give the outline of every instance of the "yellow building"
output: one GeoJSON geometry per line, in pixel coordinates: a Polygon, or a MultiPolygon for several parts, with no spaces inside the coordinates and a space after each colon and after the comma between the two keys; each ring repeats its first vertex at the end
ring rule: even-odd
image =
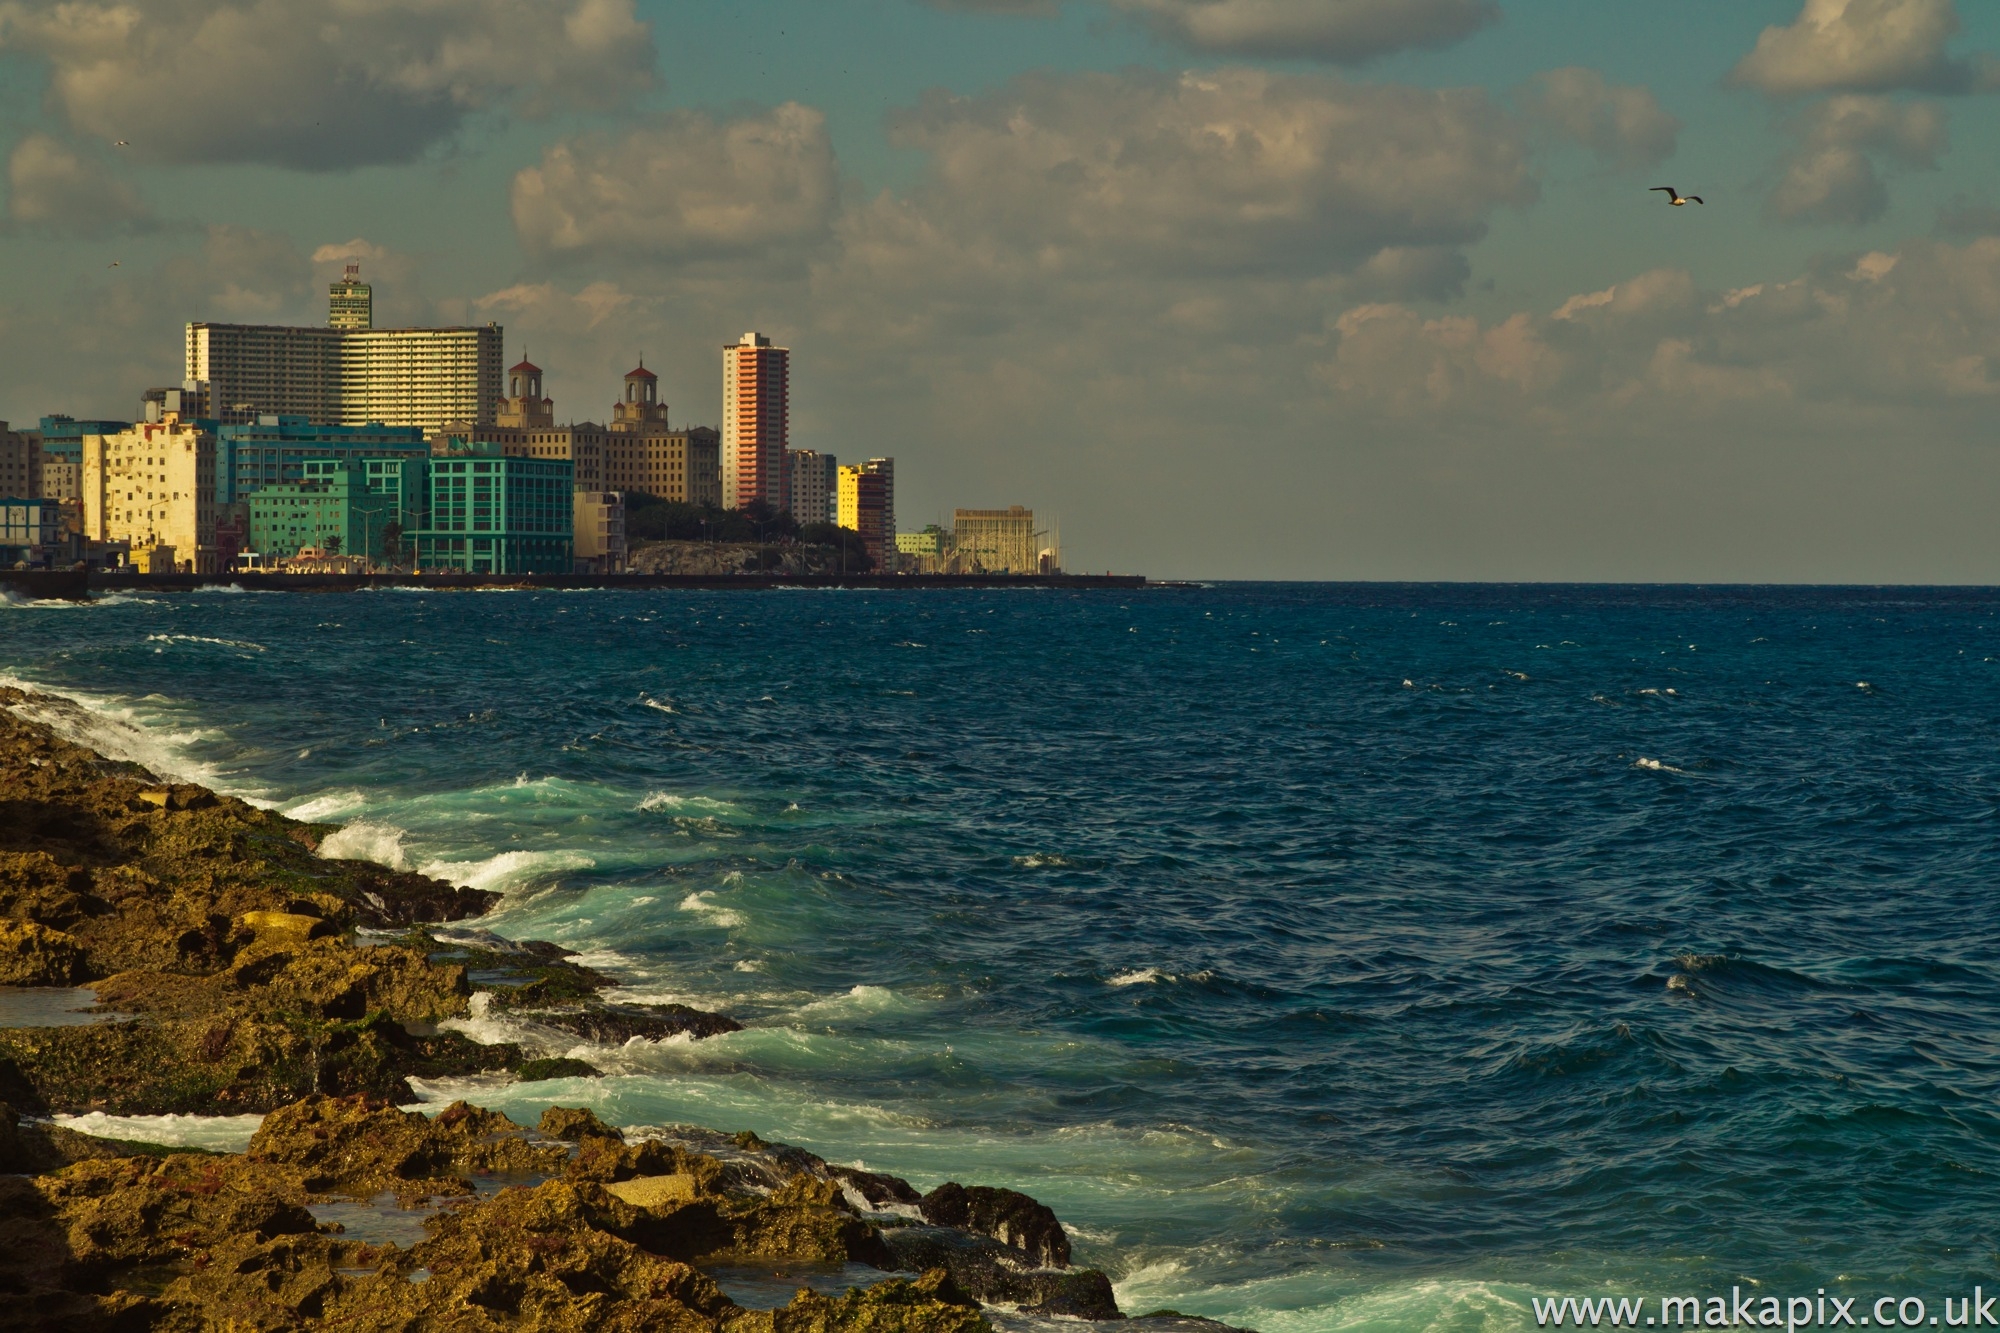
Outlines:
{"type": "Polygon", "coordinates": [[[82,443],[82,482],[85,538],[97,542],[129,542],[133,551],[155,551],[178,572],[217,573],[215,482],[216,437],[170,414],[160,422],[139,423],[119,435],[84,435],[82,443]]]}
{"type": "Polygon", "coordinates": [[[894,535],[887,523],[886,491],[888,479],[865,464],[839,466],[837,470],[837,526],[860,533],[865,548],[873,559],[878,570],[886,570],[894,550],[894,535]]]}

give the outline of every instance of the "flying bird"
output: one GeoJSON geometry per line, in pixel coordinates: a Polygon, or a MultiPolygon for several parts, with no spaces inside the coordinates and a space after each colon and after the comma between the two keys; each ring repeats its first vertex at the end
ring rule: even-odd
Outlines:
{"type": "Polygon", "coordinates": [[[119,140],[114,142],[114,146],[119,147],[129,146],[129,141],[119,140]]]}
{"type": "Polygon", "coordinates": [[[1683,196],[1672,186],[1650,187],[1649,192],[1664,192],[1670,195],[1669,201],[1670,205],[1678,207],[1691,202],[1698,205],[1703,204],[1703,200],[1697,196],[1683,196]]]}
{"type": "Polygon", "coordinates": [[[113,260],[106,267],[112,268],[119,267],[122,262],[113,260]]]}

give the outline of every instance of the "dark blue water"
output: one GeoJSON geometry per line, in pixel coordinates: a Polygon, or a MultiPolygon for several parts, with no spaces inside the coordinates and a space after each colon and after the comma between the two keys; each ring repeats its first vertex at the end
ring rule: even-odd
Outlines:
{"type": "Polygon", "coordinates": [[[704,1043],[575,1049],[614,1077],[527,1086],[438,1085],[528,1117],[553,1099],[624,1121],[741,1127],[912,1178],[1016,1185],[1054,1204],[1135,1311],[1166,1305],[1279,1332],[1353,1327],[1518,1326],[1529,1294],[1875,1291],[1931,1298],[2000,1279],[2000,925],[1995,888],[2000,776],[2000,593],[1950,591],[1678,590],[1240,585],[1143,593],[208,595],[0,609],[0,670],[88,701],[87,739],[346,828],[333,848],[511,892],[494,929],[563,941],[630,981],[631,995],[727,1009],[752,1028],[704,1043]]]}

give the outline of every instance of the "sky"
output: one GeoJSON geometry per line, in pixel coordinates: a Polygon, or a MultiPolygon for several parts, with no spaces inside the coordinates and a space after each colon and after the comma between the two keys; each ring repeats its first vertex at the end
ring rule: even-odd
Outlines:
{"type": "Polygon", "coordinates": [[[327,284],[352,260],[374,287],[377,324],[502,323],[508,351],[542,365],[559,420],[605,420],[625,372],[644,356],[678,425],[719,423],[722,345],[754,328],[792,349],[793,446],[897,461],[899,527],[950,521],[952,508],[1025,504],[1059,521],[1067,567],[1189,578],[2000,583],[2000,5],[1940,0],[520,0],[0,0],[0,417],[134,416],[144,388],[179,381],[186,321],[324,323],[327,284]],[[1705,200],[1673,208],[1658,184],[1705,200]]]}

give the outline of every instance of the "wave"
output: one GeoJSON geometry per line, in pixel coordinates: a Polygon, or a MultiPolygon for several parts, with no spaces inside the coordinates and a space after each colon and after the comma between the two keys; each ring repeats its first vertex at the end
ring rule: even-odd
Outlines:
{"type": "Polygon", "coordinates": [[[1107,979],[1106,984],[1113,987],[1122,987],[1145,984],[1174,983],[1185,980],[1204,984],[1214,978],[1213,971],[1205,969],[1185,974],[1170,973],[1156,967],[1149,966],[1117,974],[1107,979]]]}
{"type": "Polygon", "coordinates": [[[159,643],[178,643],[199,644],[249,650],[264,652],[268,651],[267,647],[252,641],[227,639],[204,636],[203,635],[171,634],[150,634],[146,636],[146,642],[159,643]]]}
{"type": "Polygon", "coordinates": [[[1632,767],[1651,771],[1685,774],[1687,770],[1667,764],[1655,759],[1644,757],[1640,757],[1633,762],[1632,767]]]}
{"type": "Polygon", "coordinates": [[[534,851],[516,850],[473,861],[431,861],[418,866],[421,873],[454,884],[477,889],[507,892],[526,887],[571,871],[595,868],[595,858],[579,852],[566,850],[534,851]]]}
{"type": "Polygon", "coordinates": [[[366,861],[400,871],[411,870],[411,860],[403,844],[407,831],[392,824],[357,820],[346,825],[322,841],[318,853],[322,858],[366,861]]]}
{"type": "Polygon", "coordinates": [[[796,1010],[793,1016],[822,1021],[833,1018],[852,1018],[887,1013],[909,1013],[925,1007],[921,1002],[887,987],[858,983],[846,992],[810,1002],[796,1010]]]}
{"type": "Polygon", "coordinates": [[[153,695],[134,702],[118,696],[100,696],[31,681],[0,672],[0,686],[16,688],[35,696],[9,707],[19,716],[48,727],[56,735],[116,760],[135,763],[162,778],[196,783],[268,808],[268,791],[232,782],[228,774],[189,753],[190,747],[217,739],[223,734],[211,728],[159,725],[139,703],[166,702],[153,695]]]}
{"type": "Polygon", "coordinates": [[[174,1114],[127,1116],[109,1115],[103,1112],[92,1112],[80,1115],[57,1115],[52,1118],[54,1124],[87,1135],[172,1146],[231,1152],[244,1152],[264,1117],[260,1114],[228,1116],[207,1116],[174,1114]]]}
{"type": "Polygon", "coordinates": [[[1031,854],[1013,856],[1012,861],[1015,866],[1025,869],[1034,869],[1052,867],[1067,867],[1071,863],[1060,853],[1033,853],[1031,854]]]}
{"type": "Polygon", "coordinates": [[[326,793],[280,805],[280,811],[289,817],[306,822],[326,822],[334,817],[364,808],[368,802],[368,796],[359,790],[350,788],[326,793]]]}
{"type": "Polygon", "coordinates": [[[746,924],[747,918],[741,913],[713,902],[714,890],[690,893],[678,903],[679,910],[698,914],[707,918],[709,923],[722,928],[734,928],[746,924]]]}
{"type": "Polygon", "coordinates": [[[676,811],[691,809],[708,811],[717,814],[734,814],[739,808],[730,802],[702,796],[687,796],[661,791],[649,793],[636,807],[637,812],[650,812],[663,810],[676,811]]]}

